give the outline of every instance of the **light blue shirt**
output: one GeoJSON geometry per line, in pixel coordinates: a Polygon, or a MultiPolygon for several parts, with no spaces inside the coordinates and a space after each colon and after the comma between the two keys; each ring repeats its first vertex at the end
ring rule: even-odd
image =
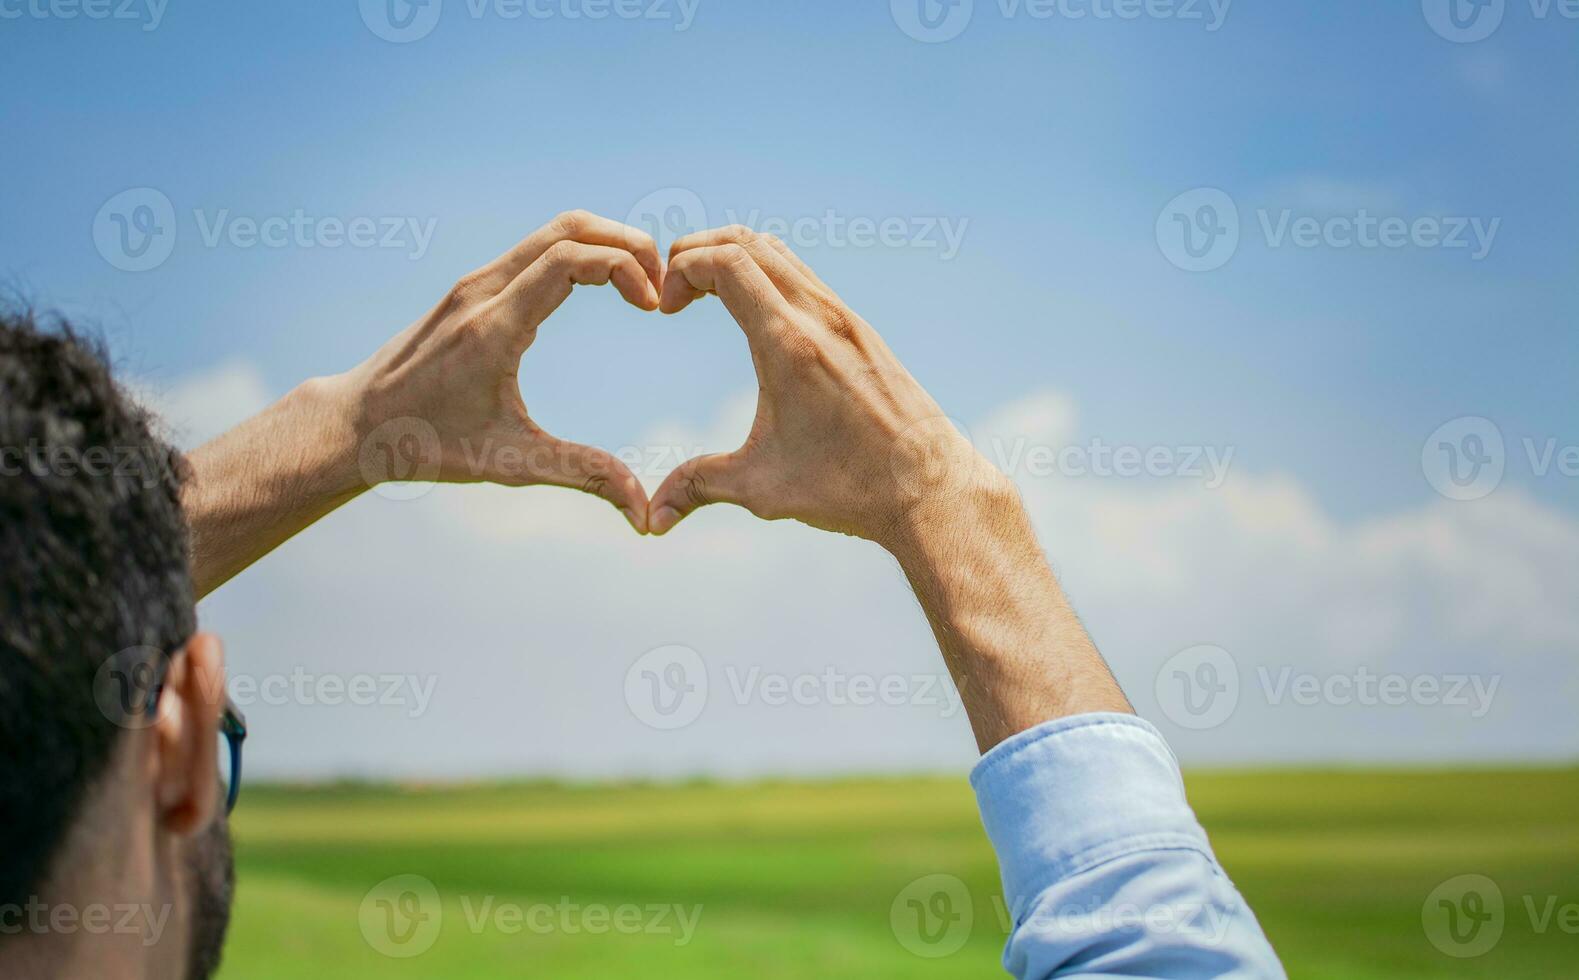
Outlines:
{"type": "Polygon", "coordinates": [[[1184,978],[1282,978],[1286,975],[1256,919],[1215,858],[1205,834],[1188,805],[1177,761],[1157,729],[1137,718],[1113,713],[1062,718],[1022,733],[991,749],[971,773],[985,828],[998,856],[1006,904],[1013,922],[1003,961],[1009,972],[1022,980],[1107,977],[1184,978]]]}

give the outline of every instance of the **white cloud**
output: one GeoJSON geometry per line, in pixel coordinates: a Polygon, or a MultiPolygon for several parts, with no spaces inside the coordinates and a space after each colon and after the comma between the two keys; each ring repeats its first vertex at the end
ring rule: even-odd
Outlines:
{"type": "MultiPolygon", "coordinates": [[[[257,771],[273,774],[403,774],[446,777],[525,772],[588,777],[960,769],[975,757],[967,724],[939,703],[777,705],[731,693],[759,674],[901,677],[911,691],[942,670],[930,633],[894,562],[871,545],[787,523],[765,524],[729,507],[704,509],[666,539],[637,539],[604,503],[553,489],[444,487],[415,502],[366,496],[322,522],[204,603],[203,622],[227,637],[233,674],[415,675],[433,683],[431,706],[414,720],[408,703],[367,707],[256,704],[249,709],[257,771]],[[680,731],[653,731],[632,714],[624,699],[626,669],[646,651],[673,643],[695,648],[708,664],[709,698],[699,720],[680,731]]],[[[1163,727],[1189,762],[1569,757],[1579,750],[1571,706],[1579,687],[1579,523],[1507,489],[1473,505],[1438,501],[1384,518],[1349,524],[1332,519],[1295,481],[1236,466],[1216,491],[1195,480],[1022,475],[1024,498],[1074,602],[1142,713],[1163,727]],[[1288,672],[1326,677],[1364,668],[1377,673],[1496,675],[1495,699],[1481,718],[1453,706],[1273,705],[1264,681],[1288,672]],[[1220,728],[1196,733],[1172,726],[1153,695],[1159,667],[1175,652],[1198,643],[1222,646],[1236,658],[1243,686],[1237,709],[1220,728]]],[[[1048,391],[1013,404],[971,428],[979,443],[1080,444],[1081,430],[1069,399],[1048,391]]],[[[175,387],[166,403],[183,418],[228,423],[265,401],[256,371],[234,365],[175,387]]],[[[752,396],[741,395],[705,433],[660,425],[643,443],[730,449],[750,426],[752,396]]]]}
{"type": "Polygon", "coordinates": [[[168,387],[134,382],[130,387],[139,400],[157,412],[167,427],[169,438],[184,449],[195,448],[265,408],[273,399],[260,371],[252,364],[244,362],[229,362],[211,370],[183,379],[168,387]]]}

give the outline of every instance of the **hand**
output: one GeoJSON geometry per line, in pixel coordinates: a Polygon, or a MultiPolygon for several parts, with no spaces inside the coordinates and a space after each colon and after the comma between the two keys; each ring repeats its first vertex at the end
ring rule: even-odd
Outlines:
{"type": "Polygon", "coordinates": [[[756,420],[744,446],[732,453],[699,457],[673,472],[652,498],[649,526],[660,535],[698,506],[718,501],[741,504],[763,518],[797,518],[811,525],[872,539],[894,554],[926,612],[983,750],[1048,719],[1085,711],[1129,711],[1128,703],[1057,585],[1011,482],[974,450],[874,332],[780,242],[739,227],[690,235],[674,244],[659,307],[674,314],[705,293],[717,293],[747,336],[761,387],[756,420]]]}
{"type": "Polygon", "coordinates": [[[361,470],[367,483],[413,478],[439,482],[491,482],[513,486],[556,485],[592,493],[617,506],[639,533],[646,533],[647,496],[635,475],[607,451],[552,437],[533,421],[521,396],[518,379],[520,359],[535,339],[539,325],[567,299],[575,286],[613,283],[627,301],[644,311],[657,309],[663,274],[661,259],[652,238],[640,230],[580,211],[564,213],[489,265],[462,278],[433,310],[384,346],[372,358],[347,376],[355,428],[362,434],[361,470]]]}
{"type": "Polygon", "coordinates": [[[663,534],[699,506],[719,502],[735,503],[766,519],[795,518],[813,526],[886,543],[898,532],[929,513],[942,514],[961,494],[980,487],[1000,487],[1007,482],[946,419],[938,405],[910,375],[878,335],[778,239],[737,226],[689,235],[673,244],[659,309],[673,315],[704,294],[718,294],[746,335],[760,384],[758,411],[747,442],[738,451],[695,458],[673,471],[651,500],[649,523],[652,534],[663,534]]]}

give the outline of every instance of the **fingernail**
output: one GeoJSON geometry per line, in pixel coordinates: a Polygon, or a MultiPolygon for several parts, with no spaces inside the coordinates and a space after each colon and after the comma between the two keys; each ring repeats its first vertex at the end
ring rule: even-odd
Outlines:
{"type": "Polygon", "coordinates": [[[643,521],[637,516],[635,512],[628,508],[620,508],[621,512],[626,518],[633,528],[639,534],[644,535],[648,532],[643,525],[643,521]]]}
{"type": "Polygon", "coordinates": [[[663,535],[679,521],[681,516],[677,510],[669,506],[665,506],[658,509],[652,516],[650,524],[651,533],[657,535],[663,535]]]}

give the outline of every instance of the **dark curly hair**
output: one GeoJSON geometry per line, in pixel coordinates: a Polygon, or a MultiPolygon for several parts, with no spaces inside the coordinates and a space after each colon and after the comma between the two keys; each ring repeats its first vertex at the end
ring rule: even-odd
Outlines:
{"type": "Polygon", "coordinates": [[[59,317],[38,318],[30,310],[0,305],[0,761],[0,825],[6,836],[0,851],[0,905],[26,902],[45,881],[86,792],[104,771],[124,726],[95,696],[100,669],[111,658],[128,667],[125,650],[152,660],[183,645],[195,630],[195,602],[189,568],[187,531],[180,505],[184,458],[156,434],[151,416],[115,385],[103,345],[87,338],[59,317]]]}

